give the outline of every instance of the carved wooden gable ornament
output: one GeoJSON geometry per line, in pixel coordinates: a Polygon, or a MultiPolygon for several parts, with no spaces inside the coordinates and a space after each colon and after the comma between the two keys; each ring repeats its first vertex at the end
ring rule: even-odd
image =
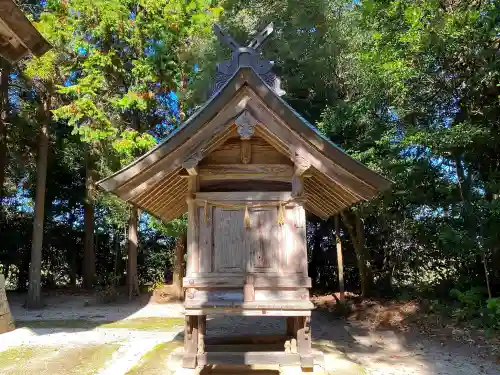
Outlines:
{"type": "Polygon", "coordinates": [[[219,64],[211,98],[179,128],[152,150],[113,175],[100,181],[99,186],[163,220],[169,221],[188,211],[188,204],[185,198],[191,192],[218,191],[257,191],[256,186],[265,191],[293,191],[292,196],[303,198],[305,209],[321,218],[325,219],[360,201],[371,199],[381,191],[390,188],[390,181],[353,159],[321,134],[283,100],[279,78],[271,71],[272,63],[261,58],[259,48],[272,32],[273,28],[271,23],[243,48],[218,26],[214,28],[219,40],[232,49],[232,59],[219,64]]]}

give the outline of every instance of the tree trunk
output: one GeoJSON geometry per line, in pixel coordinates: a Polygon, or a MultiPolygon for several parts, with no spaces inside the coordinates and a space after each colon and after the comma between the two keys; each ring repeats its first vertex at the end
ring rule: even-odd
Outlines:
{"type": "Polygon", "coordinates": [[[95,258],[94,235],[94,197],[95,185],[92,159],[89,150],[86,156],[86,181],[85,185],[86,189],[84,205],[84,229],[85,233],[84,244],[84,257],[83,284],[84,288],[90,289],[94,286],[95,278],[95,258]]]}
{"type": "Polygon", "coordinates": [[[340,301],[344,302],[345,298],[345,286],[344,282],[343,261],[342,246],[340,234],[340,219],[338,215],[336,215],[334,220],[335,222],[335,233],[336,245],[337,255],[338,269],[339,289],[340,301]]]}
{"type": "Polygon", "coordinates": [[[39,139],[38,157],[36,167],[37,173],[36,192],[34,214],[33,234],[29,275],[28,297],[26,305],[27,308],[37,308],[41,307],[41,270],[44,220],[45,196],[46,184],[47,164],[49,140],[50,106],[50,96],[43,101],[41,112],[42,121],[39,139]]]}
{"type": "Polygon", "coordinates": [[[8,97],[9,77],[11,70],[10,64],[3,59],[1,63],[0,80],[0,208],[2,203],[4,195],[4,187],[7,162],[7,122],[9,111],[9,101],[8,97]]]}
{"type": "Polygon", "coordinates": [[[184,275],[183,268],[184,254],[185,254],[187,239],[185,235],[181,235],[176,238],[174,253],[175,258],[174,261],[173,286],[175,291],[176,297],[179,301],[183,299],[183,289],[182,280],[184,275]]]}
{"type": "Polygon", "coordinates": [[[356,255],[360,278],[361,290],[362,297],[367,297],[371,295],[374,282],[369,256],[365,246],[364,235],[364,229],[363,222],[358,211],[355,212],[356,226],[356,233],[346,214],[341,213],[342,218],[348,230],[349,235],[353,244],[356,255]]]}
{"type": "Polygon", "coordinates": [[[128,256],[127,279],[127,283],[128,289],[129,299],[132,299],[132,295],[137,296],[140,294],[138,282],[137,267],[137,259],[138,237],[137,233],[138,231],[138,209],[135,207],[131,207],[131,211],[128,226],[128,256]]]}
{"type": "Polygon", "coordinates": [[[2,266],[4,266],[3,270],[3,274],[6,281],[8,278],[9,270],[10,266],[10,262],[8,259],[7,262],[2,266]]]}

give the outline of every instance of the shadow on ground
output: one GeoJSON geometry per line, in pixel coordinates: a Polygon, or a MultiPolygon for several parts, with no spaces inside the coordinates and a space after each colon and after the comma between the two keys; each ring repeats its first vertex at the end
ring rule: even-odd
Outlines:
{"type": "Polygon", "coordinates": [[[179,324],[183,324],[182,313],[182,305],[177,303],[162,305],[150,304],[151,293],[144,293],[130,302],[125,296],[121,296],[111,303],[101,303],[92,295],[87,294],[77,295],[55,294],[46,294],[43,299],[44,307],[40,309],[24,309],[24,303],[27,295],[16,293],[8,293],[8,301],[16,328],[28,328],[40,335],[52,333],[56,328],[58,332],[74,332],[80,330],[90,330],[94,328],[114,328],[171,330],[177,329],[179,324]],[[164,319],[166,309],[173,319],[164,319]]]}

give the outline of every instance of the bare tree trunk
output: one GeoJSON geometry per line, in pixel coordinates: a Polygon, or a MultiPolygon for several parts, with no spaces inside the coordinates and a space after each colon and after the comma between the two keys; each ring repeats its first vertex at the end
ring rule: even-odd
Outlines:
{"type": "Polygon", "coordinates": [[[485,251],[483,251],[482,256],[482,261],[484,268],[486,282],[488,295],[489,299],[493,298],[492,297],[492,293],[489,280],[489,275],[487,265],[487,260],[485,251]]]}
{"type": "Polygon", "coordinates": [[[336,215],[334,221],[335,219],[335,233],[336,243],[337,257],[338,267],[339,289],[340,301],[344,302],[345,298],[345,286],[344,281],[343,262],[342,245],[340,235],[340,219],[338,215],[336,215]]]}
{"type": "Polygon", "coordinates": [[[42,121],[39,139],[38,157],[36,166],[37,170],[36,196],[35,201],[35,214],[33,228],[33,234],[31,254],[31,259],[29,271],[29,277],[28,298],[26,304],[26,308],[37,308],[41,307],[41,270],[44,220],[45,196],[46,184],[47,164],[49,140],[49,131],[51,99],[49,95],[43,102],[41,110],[41,115],[42,121]]]}
{"type": "Polygon", "coordinates": [[[86,188],[86,194],[84,204],[84,230],[85,234],[84,241],[83,284],[84,288],[90,289],[94,286],[95,278],[95,258],[94,235],[94,196],[95,186],[93,166],[91,158],[90,151],[88,151],[86,157],[86,180],[85,184],[86,188]]]}
{"type": "Polygon", "coordinates": [[[182,280],[184,275],[183,266],[184,256],[186,248],[187,239],[185,235],[181,235],[176,238],[174,253],[175,258],[174,261],[173,286],[175,291],[176,297],[179,301],[183,299],[183,289],[182,280]]]}
{"type": "Polygon", "coordinates": [[[342,218],[348,230],[349,235],[353,244],[356,255],[360,277],[361,293],[364,297],[370,296],[372,291],[373,284],[374,284],[372,271],[368,253],[366,250],[364,238],[364,229],[362,221],[358,211],[355,212],[356,224],[356,233],[347,216],[343,213],[341,213],[342,218]]]}
{"type": "Polygon", "coordinates": [[[9,101],[8,97],[9,77],[11,70],[10,64],[4,60],[1,61],[0,82],[0,205],[3,203],[5,176],[7,164],[7,122],[9,111],[9,101]]]}
{"type": "Polygon", "coordinates": [[[129,299],[132,299],[132,296],[138,296],[140,293],[138,282],[137,267],[137,259],[138,237],[137,233],[138,231],[138,209],[135,207],[131,207],[131,211],[128,226],[128,257],[127,278],[127,282],[129,297],[129,299]]]}
{"type": "Polygon", "coordinates": [[[10,266],[10,262],[8,259],[4,265],[3,272],[3,274],[6,281],[8,278],[9,270],[10,266]]]}
{"type": "MultiPolygon", "coordinates": [[[[456,168],[456,172],[457,182],[462,202],[463,202],[465,206],[463,212],[467,224],[469,228],[474,228],[475,226],[470,217],[472,209],[469,198],[469,187],[470,185],[468,179],[466,179],[463,166],[461,157],[453,154],[455,160],[456,168]],[[468,184],[465,186],[463,185],[468,184]]],[[[486,250],[480,241],[479,247],[482,249],[481,255],[484,271],[486,284],[488,295],[491,300],[492,294],[490,285],[489,274],[487,264],[486,250]]],[[[475,231],[471,233],[471,237],[475,235],[475,231]]],[[[478,237],[482,238],[482,234],[478,237]]]]}

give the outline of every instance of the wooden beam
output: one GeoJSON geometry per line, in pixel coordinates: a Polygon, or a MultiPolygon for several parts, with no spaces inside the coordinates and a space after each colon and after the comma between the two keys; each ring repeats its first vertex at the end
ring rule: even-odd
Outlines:
{"type": "Polygon", "coordinates": [[[198,165],[200,161],[201,161],[203,157],[203,152],[199,151],[194,154],[193,154],[188,158],[186,159],[182,165],[182,168],[186,169],[186,170],[190,176],[197,176],[198,174],[198,165]]]}
{"type": "Polygon", "coordinates": [[[213,165],[206,165],[200,166],[199,175],[204,181],[217,180],[251,179],[285,181],[290,181],[293,175],[294,171],[292,166],[284,164],[215,164],[213,165]]]}
{"type": "Polygon", "coordinates": [[[295,169],[295,175],[300,177],[304,175],[304,174],[311,166],[311,162],[307,159],[307,155],[299,148],[292,147],[291,151],[292,159],[293,163],[294,161],[295,169]]]}
{"type": "Polygon", "coordinates": [[[198,354],[197,359],[198,366],[215,365],[219,364],[222,365],[272,365],[297,366],[301,364],[299,354],[294,354],[282,352],[264,351],[266,352],[258,351],[251,352],[247,351],[238,352],[218,351],[210,352],[202,354],[198,354]]]}
{"type": "Polygon", "coordinates": [[[204,200],[208,200],[234,202],[248,202],[275,201],[277,202],[290,200],[292,197],[291,192],[230,192],[229,194],[226,192],[199,192],[195,194],[197,199],[204,200]]]}

